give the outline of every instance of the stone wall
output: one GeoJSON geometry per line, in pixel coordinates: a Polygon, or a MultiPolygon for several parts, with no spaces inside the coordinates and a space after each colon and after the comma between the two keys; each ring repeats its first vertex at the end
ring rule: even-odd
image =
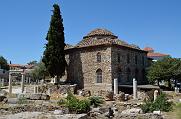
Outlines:
{"type": "Polygon", "coordinates": [[[112,48],[112,65],[111,63],[112,69],[112,78],[118,78],[119,85],[120,84],[130,84],[132,83],[132,79],[136,77],[135,74],[138,74],[137,75],[137,79],[139,84],[143,83],[145,80],[143,74],[143,70],[145,70],[147,63],[146,53],[141,51],[128,49],[129,48],[115,47],[117,46],[113,47],[112,48]],[[129,67],[130,71],[129,81],[128,79],[128,75],[127,71],[129,67]],[[128,54],[129,56],[130,61],[128,64],[127,60],[128,54]],[[118,60],[118,56],[120,56],[120,63],[118,60]],[[137,57],[137,65],[136,62],[135,57],[137,57]],[[144,59],[144,65],[143,62],[143,57],[144,59]],[[137,69],[137,73],[136,73],[136,69],[137,69]]]}
{"type": "Polygon", "coordinates": [[[92,94],[99,93],[97,92],[101,90],[99,89],[106,90],[112,90],[112,83],[111,65],[111,47],[93,47],[91,48],[87,48],[77,49],[76,51],[68,53],[70,54],[65,57],[69,58],[69,62],[67,58],[68,66],[68,80],[71,80],[71,82],[77,83],[79,87],[80,88],[84,88],[91,91],[92,94]],[[99,69],[103,70],[102,71],[102,83],[97,83],[96,80],[96,71],[99,69]],[[101,62],[97,62],[97,53],[100,53],[101,55],[101,62]]]}
{"type": "Polygon", "coordinates": [[[102,91],[112,90],[113,82],[113,78],[118,78],[120,84],[132,84],[132,79],[136,76],[134,75],[137,74],[138,83],[139,84],[143,83],[144,79],[143,72],[143,70],[145,70],[147,63],[146,52],[141,51],[123,47],[112,46],[108,45],[103,45],[105,46],[97,46],[80,48],[70,49],[66,51],[66,60],[68,65],[67,70],[67,76],[68,80],[72,83],[78,84],[79,89],[83,88],[87,90],[90,90],[92,94],[96,94],[102,91]],[[96,72],[98,69],[102,70],[102,83],[97,83],[96,81],[97,77],[96,72]],[[97,54],[100,53],[101,57],[101,62],[97,62],[97,54]],[[127,69],[129,68],[130,70],[130,76],[128,81],[127,75],[128,77],[127,69]],[[128,64],[127,61],[127,57],[128,53],[130,58],[130,62],[128,64]],[[120,56],[120,63],[118,60],[118,53],[120,56]],[[135,63],[135,56],[137,56],[137,63],[135,63]],[[135,73],[135,72],[137,68],[137,73],[135,73]],[[119,77],[119,71],[121,72],[119,77]],[[144,65],[143,62],[143,57],[144,59],[144,65]]]}

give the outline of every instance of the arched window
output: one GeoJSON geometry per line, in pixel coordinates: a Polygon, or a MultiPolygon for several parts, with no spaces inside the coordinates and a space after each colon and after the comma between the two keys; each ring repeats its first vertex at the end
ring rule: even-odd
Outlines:
{"type": "Polygon", "coordinates": [[[130,79],[130,76],[131,72],[130,68],[127,68],[127,81],[131,80],[130,79]]]}
{"type": "Polygon", "coordinates": [[[139,72],[137,68],[135,70],[135,79],[138,80],[138,74],[139,72]]]}
{"type": "Polygon", "coordinates": [[[101,53],[99,51],[97,54],[97,62],[101,62],[101,53]]]}
{"type": "Polygon", "coordinates": [[[100,69],[99,68],[96,72],[96,83],[102,83],[102,70],[100,69]]]}

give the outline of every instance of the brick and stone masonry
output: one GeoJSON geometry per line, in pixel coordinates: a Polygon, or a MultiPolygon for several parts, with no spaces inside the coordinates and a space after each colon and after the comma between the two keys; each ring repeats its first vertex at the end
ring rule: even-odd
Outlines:
{"type": "Polygon", "coordinates": [[[145,70],[147,66],[147,52],[142,50],[136,45],[131,45],[121,40],[111,32],[105,29],[95,29],[85,36],[83,38],[76,46],[67,45],[65,49],[66,55],[66,59],[68,66],[67,65],[66,75],[68,81],[78,84],[78,88],[83,88],[91,91],[92,94],[97,94],[103,91],[113,91],[114,79],[117,78],[119,85],[131,84],[134,77],[139,85],[145,83],[145,70]]]}

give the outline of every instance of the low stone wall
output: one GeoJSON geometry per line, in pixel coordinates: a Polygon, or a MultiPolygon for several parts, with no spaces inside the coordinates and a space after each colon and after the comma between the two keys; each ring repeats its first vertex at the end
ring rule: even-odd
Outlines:
{"type": "Polygon", "coordinates": [[[61,94],[65,94],[69,91],[73,93],[73,94],[75,93],[77,89],[77,85],[76,84],[72,85],[59,85],[47,84],[43,84],[41,85],[35,85],[27,86],[26,89],[26,93],[36,93],[34,92],[38,93],[42,93],[50,95],[54,93],[61,94]],[[34,90],[36,89],[37,91],[34,90]]]}
{"type": "Polygon", "coordinates": [[[101,84],[86,84],[84,88],[85,90],[89,90],[91,93],[91,95],[99,95],[100,96],[105,94],[107,90],[113,91],[112,90],[112,85],[110,84],[103,83],[101,84]]]}
{"type": "Polygon", "coordinates": [[[55,93],[61,94],[65,94],[69,91],[74,94],[75,93],[77,89],[76,90],[77,86],[76,88],[77,85],[76,84],[72,85],[59,85],[55,86],[57,85],[52,85],[48,87],[48,89],[49,91],[47,92],[51,94],[57,92],[55,93]]]}

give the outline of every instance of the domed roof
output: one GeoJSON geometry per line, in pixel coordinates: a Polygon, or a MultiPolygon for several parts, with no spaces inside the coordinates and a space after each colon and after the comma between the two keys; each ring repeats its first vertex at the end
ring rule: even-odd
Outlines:
{"type": "Polygon", "coordinates": [[[121,40],[110,31],[106,29],[104,29],[98,28],[94,30],[89,33],[84,37],[83,38],[75,47],[78,48],[93,46],[104,45],[117,45],[127,47],[134,49],[136,49],[140,50],[140,48],[139,47],[135,45],[131,45],[126,42],[121,40]]]}
{"type": "Polygon", "coordinates": [[[85,37],[99,36],[112,36],[116,37],[112,32],[106,29],[98,28],[93,30],[84,37],[87,38],[85,37]]]}

